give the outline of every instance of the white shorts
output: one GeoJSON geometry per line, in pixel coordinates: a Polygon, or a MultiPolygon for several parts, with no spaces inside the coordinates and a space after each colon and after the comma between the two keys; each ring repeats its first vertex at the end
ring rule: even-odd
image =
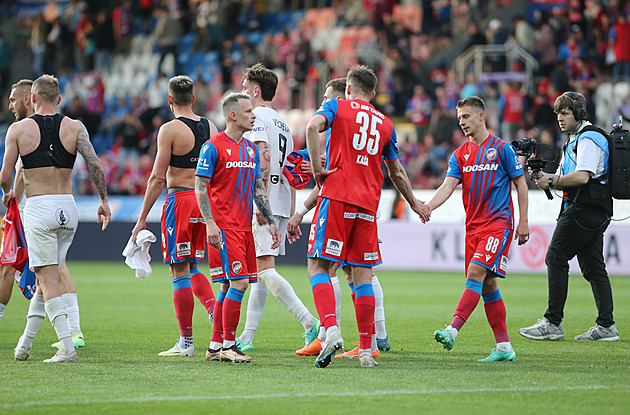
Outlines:
{"type": "Polygon", "coordinates": [[[271,255],[276,256],[281,255],[285,255],[285,244],[287,227],[289,219],[274,215],[274,219],[281,236],[281,242],[277,249],[270,249],[273,243],[273,239],[269,229],[269,224],[259,225],[254,214],[253,216],[252,221],[252,230],[255,244],[255,248],[257,257],[271,255]]]}
{"type": "Polygon", "coordinates": [[[78,212],[73,195],[63,195],[43,195],[27,198],[23,219],[28,247],[29,257],[29,266],[32,271],[36,267],[65,264],[66,254],[71,244],[78,225],[78,212]]]}

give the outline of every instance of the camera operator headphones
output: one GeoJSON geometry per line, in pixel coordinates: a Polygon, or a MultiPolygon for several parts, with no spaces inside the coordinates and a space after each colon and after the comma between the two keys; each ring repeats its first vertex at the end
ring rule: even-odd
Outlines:
{"type": "Polygon", "coordinates": [[[582,121],[586,119],[587,113],[585,108],[582,103],[578,94],[571,91],[563,93],[570,97],[573,101],[572,108],[576,121],[582,121]]]}

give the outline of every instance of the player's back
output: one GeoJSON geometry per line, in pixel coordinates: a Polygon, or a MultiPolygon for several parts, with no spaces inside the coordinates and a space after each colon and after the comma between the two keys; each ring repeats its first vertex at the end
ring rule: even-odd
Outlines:
{"type": "Polygon", "coordinates": [[[327,198],[352,204],[376,212],[380,198],[383,176],[381,168],[381,159],[392,160],[398,158],[395,132],[392,121],[367,102],[360,100],[341,100],[331,99],[323,104],[318,113],[326,117],[331,131],[326,143],[327,159],[325,167],[329,170],[338,169],[325,179],[321,195],[327,198]]]}
{"type": "Polygon", "coordinates": [[[283,170],[286,162],[287,157],[293,150],[294,145],[292,135],[285,121],[274,109],[264,106],[260,106],[253,109],[256,116],[254,127],[251,131],[244,134],[244,137],[255,143],[261,141],[265,142],[269,145],[270,159],[270,165],[268,189],[268,194],[270,206],[273,214],[288,218],[291,214],[291,191],[290,186],[283,174],[283,170]]]}
{"type": "Polygon", "coordinates": [[[161,128],[165,129],[164,133],[168,135],[167,143],[170,147],[171,157],[169,161],[169,167],[166,174],[166,182],[167,188],[181,187],[184,188],[194,188],[195,182],[195,171],[199,155],[200,148],[212,135],[216,134],[216,128],[211,122],[204,118],[198,116],[194,118],[179,117],[163,125],[161,128]]]}

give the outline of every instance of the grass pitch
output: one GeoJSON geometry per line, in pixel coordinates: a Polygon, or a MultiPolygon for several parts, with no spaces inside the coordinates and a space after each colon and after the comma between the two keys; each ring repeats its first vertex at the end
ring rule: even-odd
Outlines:
{"type": "MultiPolygon", "coordinates": [[[[487,356],[495,344],[481,304],[463,328],[452,351],[444,351],[433,339],[432,332],[448,323],[465,284],[461,274],[433,274],[417,272],[377,272],[385,293],[386,323],[393,350],[382,354],[377,368],[361,369],[357,359],[335,359],[327,369],[314,368],[314,357],[297,357],[294,351],[302,346],[302,326],[270,296],[254,344],[253,363],[237,365],[204,360],[211,332],[205,311],[196,301],[194,331],[197,356],[189,358],[158,358],[157,353],[172,347],[179,335],[172,302],[172,289],[166,265],[154,264],[154,275],[141,281],[123,264],[99,263],[74,263],[68,265],[78,288],[82,327],[87,347],[79,350],[79,364],[44,365],[41,360],[51,357],[55,350],[49,347],[56,339],[50,323],[44,320],[27,362],[13,362],[13,350],[23,330],[28,303],[16,288],[0,325],[0,414],[112,413],[121,414],[223,413],[227,414],[288,413],[312,414],[369,413],[403,414],[410,413],[523,414],[539,412],[553,414],[595,413],[628,414],[630,405],[630,309],[630,277],[612,278],[617,324],[622,342],[578,342],[571,339],[594,325],[596,312],[589,284],[578,276],[572,277],[564,324],[566,340],[559,342],[537,342],[520,337],[518,328],[533,324],[546,310],[546,277],[541,275],[511,275],[499,284],[508,310],[508,327],[517,357],[516,362],[480,363],[476,360],[487,356]]],[[[304,267],[278,267],[313,314],[315,310],[304,267]]],[[[343,289],[342,331],[348,350],[359,339],[348,289],[343,289]]],[[[244,322],[244,305],[239,333],[244,322]]]]}

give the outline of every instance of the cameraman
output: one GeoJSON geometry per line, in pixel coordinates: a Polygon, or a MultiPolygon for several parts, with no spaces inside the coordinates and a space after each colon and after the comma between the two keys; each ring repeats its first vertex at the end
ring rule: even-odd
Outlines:
{"type": "Polygon", "coordinates": [[[566,92],[556,99],[554,108],[561,131],[569,134],[557,175],[539,172],[536,177],[536,184],[541,189],[563,190],[563,202],[555,230],[546,255],[546,263],[548,271],[548,308],[542,319],[532,326],[520,329],[519,333],[525,337],[537,340],[564,340],[564,333],[562,325],[563,311],[568,292],[569,262],[576,254],[584,277],[591,285],[598,312],[596,325],[583,334],[576,336],[575,340],[594,340],[619,341],[619,333],[614,325],[612,291],[603,256],[603,235],[609,224],[612,216],[612,198],[609,188],[605,185],[608,171],[608,141],[599,129],[586,120],[586,101],[583,95],[575,92],[566,92]]]}

